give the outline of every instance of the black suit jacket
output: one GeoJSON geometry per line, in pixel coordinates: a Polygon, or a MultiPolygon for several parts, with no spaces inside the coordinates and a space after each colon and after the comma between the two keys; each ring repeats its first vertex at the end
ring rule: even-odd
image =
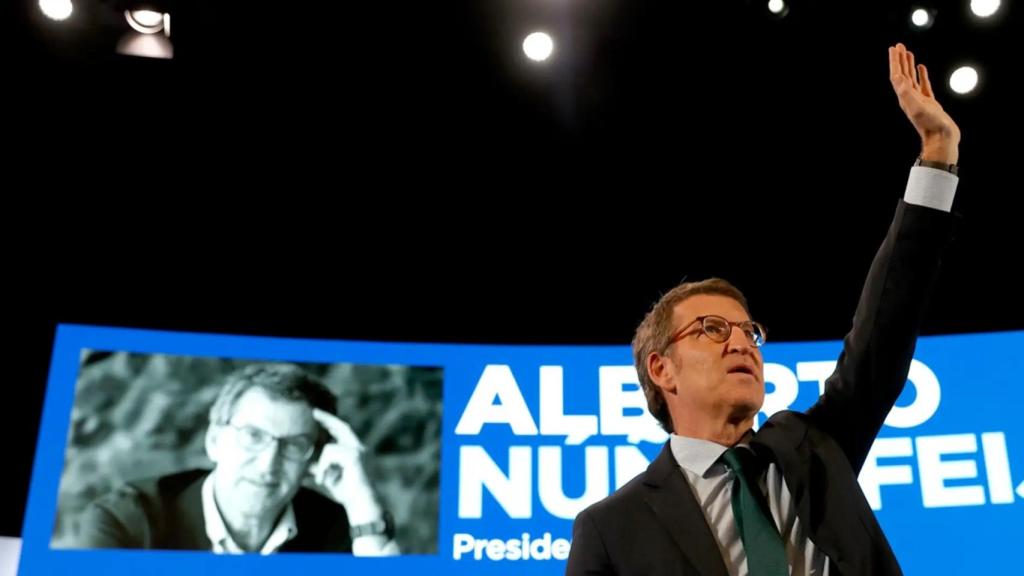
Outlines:
{"type": "MultiPolygon", "coordinates": [[[[81,517],[78,533],[73,548],[128,548],[212,550],[212,544],[206,535],[201,488],[210,471],[194,470],[153,479],[129,483],[92,503],[81,517]]],[[[325,551],[351,553],[351,543],[348,520],[344,507],[317,493],[303,488],[299,490],[292,502],[298,530],[296,537],[284,544],[279,551],[325,551]]]]}
{"type": "MultiPolygon", "coordinates": [[[[760,455],[778,464],[791,493],[796,511],[812,542],[831,559],[831,574],[849,576],[902,574],[899,565],[856,480],[881,425],[905,385],[927,297],[938,273],[940,255],[952,234],[952,215],[940,211],[900,202],[886,238],[873,261],[835,371],[827,381],[825,392],[806,413],[783,411],[772,416],[754,436],[750,446],[760,455]]],[[[728,576],[718,545],[689,486],[667,444],[646,471],[603,500],[587,508],[577,516],[566,575],[687,575],[728,576]]]]}

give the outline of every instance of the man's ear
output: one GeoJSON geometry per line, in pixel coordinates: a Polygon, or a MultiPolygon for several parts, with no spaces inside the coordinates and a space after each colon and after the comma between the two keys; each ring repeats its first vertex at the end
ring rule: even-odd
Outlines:
{"type": "Polygon", "coordinates": [[[672,362],[671,358],[653,352],[646,358],[646,363],[647,371],[652,381],[665,393],[674,393],[676,390],[676,385],[671,368],[672,368],[672,362]]]}
{"type": "Polygon", "coordinates": [[[205,449],[208,457],[215,463],[217,463],[219,458],[219,445],[220,437],[223,432],[224,428],[222,425],[211,423],[208,427],[205,436],[205,449]]]}

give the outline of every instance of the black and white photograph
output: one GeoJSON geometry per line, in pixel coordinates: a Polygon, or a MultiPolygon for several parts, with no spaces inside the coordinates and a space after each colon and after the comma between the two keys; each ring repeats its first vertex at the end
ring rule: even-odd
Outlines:
{"type": "Polygon", "coordinates": [[[234,359],[84,350],[82,354],[70,424],[51,548],[67,549],[146,549],[205,550],[220,554],[296,552],[318,552],[373,556],[436,553],[439,515],[440,437],[443,372],[441,368],[397,365],[323,364],[243,361],[234,359]]]}

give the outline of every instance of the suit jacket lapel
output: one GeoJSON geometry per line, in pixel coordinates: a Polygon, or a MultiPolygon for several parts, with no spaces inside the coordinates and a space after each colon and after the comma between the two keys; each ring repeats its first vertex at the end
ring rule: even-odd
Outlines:
{"type": "Polygon", "coordinates": [[[188,485],[175,500],[173,504],[174,510],[169,516],[167,528],[169,533],[165,535],[170,544],[169,548],[180,549],[207,550],[212,549],[212,545],[207,536],[202,504],[202,484],[208,475],[204,474],[188,485]]]}
{"type": "Polygon", "coordinates": [[[839,554],[839,539],[834,526],[829,525],[823,515],[829,507],[824,500],[827,483],[825,464],[814,452],[808,437],[808,429],[801,413],[780,412],[767,421],[751,442],[751,448],[761,456],[769,458],[779,466],[794,504],[796,512],[810,540],[835,563],[843,559],[839,554]]]}
{"type": "Polygon", "coordinates": [[[691,564],[697,568],[700,574],[708,576],[728,576],[719,547],[692,492],[671,451],[670,444],[666,443],[660,454],[649,466],[644,479],[647,490],[645,500],[691,564]]]}
{"type": "Polygon", "coordinates": [[[751,449],[766,461],[776,463],[782,473],[801,522],[808,527],[812,527],[809,511],[809,498],[807,482],[810,462],[809,447],[805,444],[807,427],[787,425],[785,421],[776,415],[761,427],[750,442],[751,449]]]}

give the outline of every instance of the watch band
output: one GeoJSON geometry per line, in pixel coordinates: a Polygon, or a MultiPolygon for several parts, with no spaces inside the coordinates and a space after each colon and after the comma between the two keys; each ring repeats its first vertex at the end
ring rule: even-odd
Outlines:
{"type": "Polygon", "coordinates": [[[394,523],[393,518],[389,512],[385,511],[380,519],[367,523],[356,525],[350,527],[350,537],[353,539],[363,536],[376,535],[382,535],[388,537],[389,539],[394,537],[394,523]]]}
{"type": "Polygon", "coordinates": [[[943,170],[951,173],[958,176],[958,166],[955,164],[948,164],[939,162],[923,160],[920,156],[915,160],[914,166],[923,166],[943,170]]]}

